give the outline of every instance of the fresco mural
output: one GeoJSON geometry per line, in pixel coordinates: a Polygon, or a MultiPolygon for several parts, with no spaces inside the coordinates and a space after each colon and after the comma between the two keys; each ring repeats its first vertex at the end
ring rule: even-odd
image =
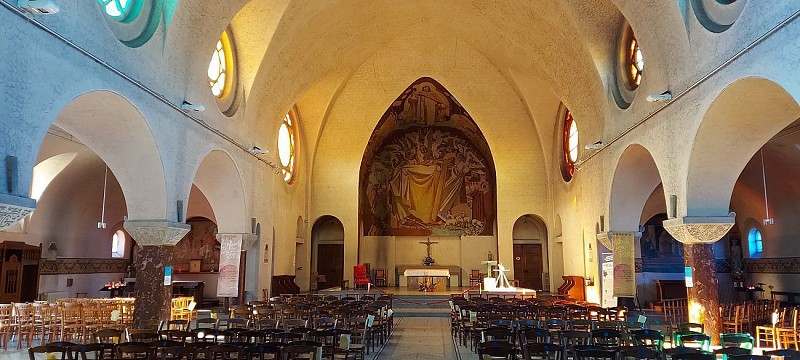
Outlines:
{"type": "Polygon", "coordinates": [[[642,272],[667,273],[682,273],[684,270],[684,255],[683,244],[674,239],[663,227],[663,221],[667,219],[667,214],[662,213],[654,216],[645,223],[640,243],[641,244],[642,272]]]}
{"type": "Polygon", "coordinates": [[[376,236],[401,235],[437,235],[448,236],[471,235],[492,235],[494,231],[495,205],[494,167],[486,141],[469,114],[444,87],[431,78],[421,78],[408,87],[383,115],[370,139],[362,162],[360,178],[360,213],[364,226],[365,235],[376,236]]]}
{"type": "Polygon", "coordinates": [[[202,217],[195,217],[187,220],[186,223],[191,226],[191,229],[184,238],[175,245],[173,263],[176,272],[186,272],[190,271],[190,262],[193,260],[201,260],[200,271],[216,271],[219,265],[220,249],[220,245],[216,238],[217,228],[216,224],[210,220],[202,217]]]}

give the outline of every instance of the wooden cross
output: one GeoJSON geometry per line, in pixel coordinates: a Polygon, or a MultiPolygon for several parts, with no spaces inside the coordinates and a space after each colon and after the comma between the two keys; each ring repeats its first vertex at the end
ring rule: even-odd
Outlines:
{"type": "Polygon", "coordinates": [[[419,243],[427,246],[427,256],[430,257],[431,257],[431,246],[435,244],[438,244],[438,242],[431,242],[429,238],[428,238],[426,242],[419,242],[419,243]]]}

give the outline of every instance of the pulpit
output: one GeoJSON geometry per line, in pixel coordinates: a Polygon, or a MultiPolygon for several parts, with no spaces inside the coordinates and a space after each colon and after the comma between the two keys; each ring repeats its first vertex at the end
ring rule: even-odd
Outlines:
{"type": "Polygon", "coordinates": [[[4,303],[19,302],[30,302],[37,299],[40,267],[41,251],[41,245],[37,246],[29,245],[22,242],[8,241],[0,243],[0,302],[4,303]]]}

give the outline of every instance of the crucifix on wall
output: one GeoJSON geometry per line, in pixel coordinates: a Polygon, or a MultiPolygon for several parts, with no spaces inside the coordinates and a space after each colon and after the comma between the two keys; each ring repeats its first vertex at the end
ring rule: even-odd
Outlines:
{"type": "Polygon", "coordinates": [[[431,246],[435,244],[438,244],[438,242],[431,242],[429,237],[426,242],[420,242],[420,244],[426,245],[427,249],[427,255],[423,260],[423,264],[427,266],[428,266],[432,265],[435,261],[432,259],[431,254],[431,246]]]}

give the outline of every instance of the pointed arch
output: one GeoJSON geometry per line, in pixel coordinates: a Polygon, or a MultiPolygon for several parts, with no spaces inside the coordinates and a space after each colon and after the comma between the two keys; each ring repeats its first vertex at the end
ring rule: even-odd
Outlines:
{"type": "Polygon", "coordinates": [[[366,235],[418,235],[425,236],[433,234],[464,235],[492,235],[495,230],[495,169],[489,146],[476,123],[450,92],[434,79],[423,77],[415,81],[402,92],[381,117],[368,142],[362,159],[359,180],[359,212],[366,235]]]}

